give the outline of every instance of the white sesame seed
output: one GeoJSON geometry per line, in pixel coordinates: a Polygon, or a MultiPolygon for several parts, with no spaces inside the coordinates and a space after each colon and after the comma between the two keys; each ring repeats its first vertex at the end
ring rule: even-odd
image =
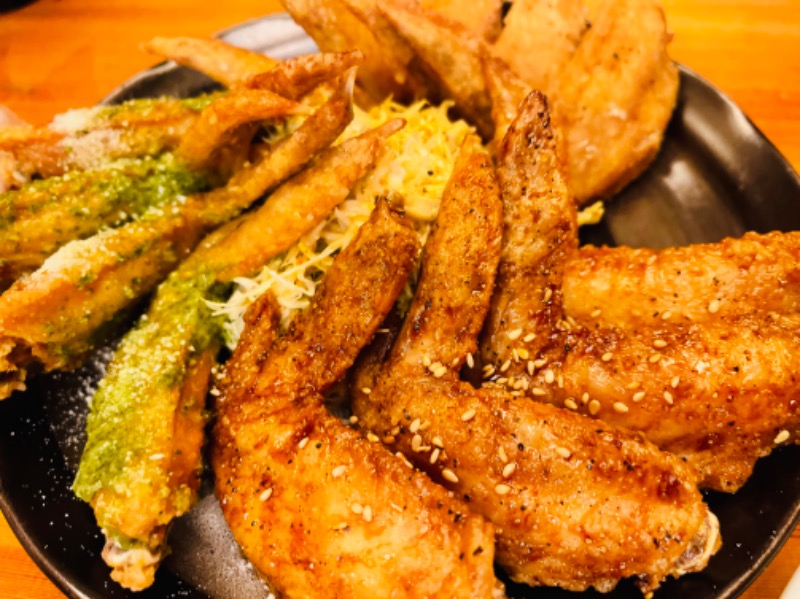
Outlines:
{"type": "Polygon", "coordinates": [[[462,421],[466,422],[472,419],[476,414],[476,410],[474,409],[470,409],[463,413],[461,417],[462,421]]]}
{"type": "Polygon", "coordinates": [[[467,366],[471,369],[473,369],[475,365],[474,359],[472,353],[468,353],[466,356],[466,360],[467,366]]]}
{"type": "Polygon", "coordinates": [[[662,319],[664,320],[667,320],[671,318],[672,314],[672,312],[668,310],[669,311],[665,311],[662,315],[662,319]]]}
{"type": "Polygon", "coordinates": [[[307,437],[305,437],[299,441],[298,446],[301,450],[302,449],[308,444],[309,440],[309,438],[307,437]]]}
{"type": "Polygon", "coordinates": [[[495,486],[495,492],[499,495],[504,495],[508,494],[511,490],[511,487],[505,484],[499,484],[495,486]]]}
{"type": "Polygon", "coordinates": [[[363,510],[363,516],[362,514],[363,519],[367,522],[371,522],[373,517],[372,510],[370,506],[365,506],[363,510]]]}
{"type": "Polygon", "coordinates": [[[606,352],[601,356],[601,360],[604,362],[608,362],[612,360],[613,356],[614,355],[610,352],[606,352]]]}
{"type": "Polygon", "coordinates": [[[503,469],[502,473],[502,477],[507,479],[508,478],[513,475],[517,467],[515,463],[508,463],[503,469]]]}
{"type": "Polygon", "coordinates": [[[680,377],[678,376],[674,376],[676,377],[673,377],[670,384],[673,389],[677,388],[680,382],[680,377]]]}
{"type": "Polygon", "coordinates": [[[528,361],[527,364],[527,371],[530,376],[534,376],[533,375],[535,371],[535,366],[533,361],[528,361]]]}
{"type": "Polygon", "coordinates": [[[543,295],[543,300],[545,303],[549,302],[552,297],[553,293],[552,289],[550,288],[546,288],[543,295]]]}
{"type": "Polygon", "coordinates": [[[353,415],[349,417],[349,423],[355,425],[353,424],[357,424],[359,420],[358,416],[354,415],[353,415]]]}
{"type": "Polygon", "coordinates": [[[632,398],[633,401],[637,403],[643,400],[645,396],[646,395],[644,391],[640,391],[640,392],[635,393],[632,398]]]}
{"type": "Polygon", "coordinates": [[[422,445],[422,438],[419,434],[415,434],[412,439],[411,444],[412,450],[415,452],[419,452],[422,445]]]}
{"type": "Polygon", "coordinates": [[[721,306],[721,302],[717,299],[713,299],[708,306],[708,309],[709,313],[714,314],[718,312],[721,306]]]}
{"type": "Polygon", "coordinates": [[[524,348],[520,348],[517,351],[518,354],[521,360],[528,360],[530,354],[528,350],[524,348]]]}
{"type": "Polygon", "coordinates": [[[621,402],[615,402],[613,405],[614,410],[619,413],[623,414],[628,412],[629,410],[628,406],[625,403],[621,402]]]}
{"type": "Polygon", "coordinates": [[[555,380],[555,373],[550,369],[549,369],[545,371],[544,375],[544,379],[545,383],[550,384],[552,384],[555,380]]]}
{"type": "Polygon", "coordinates": [[[570,450],[566,448],[562,447],[557,447],[555,450],[558,455],[565,459],[566,459],[570,458],[572,454],[570,450]]]}
{"type": "Polygon", "coordinates": [[[501,445],[498,449],[498,454],[500,458],[504,463],[508,462],[508,458],[506,453],[503,447],[501,445]]]}
{"type": "Polygon", "coordinates": [[[409,468],[413,468],[413,466],[411,462],[407,459],[403,453],[399,451],[395,453],[395,456],[402,460],[409,468]]]}
{"type": "Polygon", "coordinates": [[[591,318],[598,318],[602,313],[603,312],[599,309],[595,309],[590,315],[591,318]]]}
{"type": "Polygon", "coordinates": [[[563,375],[559,374],[557,378],[557,384],[558,388],[563,389],[564,385],[564,382],[563,375]]]}
{"type": "Polygon", "coordinates": [[[265,490],[259,495],[259,497],[260,501],[264,502],[270,498],[273,492],[273,488],[269,488],[265,490]]]}
{"type": "Polygon", "coordinates": [[[367,440],[371,442],[376,443],[380,441],[379,437],[373,433],[371,433],[371,432],[367,434],[367,440]]]}
{"type": "Polygon", "coordinates": [[[495,380],[497,384],[502,386],[507,384],[508,380],[508,378],[506,377],[501,377],[495,380]]]}
{"type": "Polygon", "coordinates": [[[489,365],[484,367],[484,372],[483,377],[488,379],[489,378],[495,374],[495,368],[493,365],[489,365]]]}
{"type": "Polygon", "coordinates": [[[430,459],[430,464],[434,464],[438,461],[441,451],[439,448],[435,448],[431,454],[430,459]]]}
{"type": "Polygon", "coordinates": [[[512,348],[512,357],[514,361],[515,362],[519,362],[520,358],[520,356],[518,351],[515,347],[513,350],[512,348]]]}
{"type": "Polygon", "coordinates": [[[631,390],[635,390],[639,388],[640,387],[640,383],[636,381],[633,381],[626,386],[626,389],[631,390]]]}
{"type": "Polygon", "coordinates": [[[430,367],[432,364],[431,358],[427,355],[426,355],[422,357],[422,362],[425,367],[430,367]]]}
{"type": "Polygon", "coordinates": [[[588,408],[591,415],[595,415],[600,412],[601,406],[601,405],[599,401],[595,400],[591,400],[588,405],[588,408]]]}
{"type": "Polygon", "coordinates": [[[507,336],[512,341],[517,339],[522,335],[523,331],[521,328],[519,328],[509,332],[507,336]]]}
{"type": "Polygon", "coordinates": [[[390,506],[395,510],[399,512],[403,512],[403,508],[393,503],[390,503],[390,506]]]}
{"type": "Polygon", "coordinates": [[[342,522],[333,527],[333,530],[337,531],[341,531],[347,529],[348,527],[348,523],[346,522],[342,522]]]}
{"type": "Polygon", "coordinates": [[[789,440],[790,436],[790,432],[787,430],[781,430],[775,438],[774,441],[775,444],[780,444],[784,443],[789,440]]]}
{"type": "Polygon", "coordinates": [[[536,338],[536,335],[533,333],[528,333],[523,339],[524,342],[528,343],[532,341],[536,338]]]}
{"type": "Polygon", "coordinates": [[[345,465],[341,465],[334,468],[331,473],[333,478],[337,478],[343,475],[345,472],[347,468],[345,465]]]}
{"type": "Polygon", "coordinates": [[[573,410],[577,410],[578,409],[578,405],[573,398],[569,398],[565,400],[564,405],[569,409],[573,410]]]}
{"type": "Polygon", "coordinates": [[[438,361],[431,363],[428,368],[431,372],[434,372],[444,366],[438,361]]]}
{"type": "Polygon", "coordinates": [[[446,374],[448,370],[445,366],[440,366],[438,369],[433,372],[434,377],[436,378],[440,378],[446,374]]]}
{"type": "Polygon", "coordinates": [[[545,396],[547,393],[543,389],[534,387],[536,388],[531,389],[531,394],[535,396],[545,396]]]}
{"type": "Polygon", "coordinates": [[[516,380],[513,386],[514,390],[521,390],[525,388],[527,380],[523,379],[519,379],[517,380],[516,380]]]}
{"type": "Polygon", "coordinates": [[[431,442],[434,446],[441,448],[444,448],[443,442],[441,438],[437,436],[434,436],[431,442]]]}
{"type": "Polygon", "coordinates": [[[672,405],[674,401],[672,395],[669,391],[665,391],[664,394],[664,398],[667,403],[671,405],[672,405]]]}
{"type": "Polygon", "coordinates": [[[589,402],[590,397],[588,392],[584,392],[581,398],[581,402],[585,405],[586,404],[589,402]]]}
{"type": "Polygon", "coordinates": [[[656,363],[660,361],[662,356],[658,354],[654,354],[649,357],[648,361],[651,363],[656,363]]]}
{"type": "Polygon", "coordinates": [[[400,427],[398,426],[393,427],[390,432],[391,434],[391,435],[395,436],[399,435],[400,431],[400,427]]]}
{"type": "Polygon", "coordinates": [[[351,506],[351,511],[356,514],[360,514],[362,513],[364,508],[358,503],[353,503],[351,506]]]}
{"type": "Polygon", "coordinates": [[[409,431],[412,433],[416,433],[418,432],[421,425],[421,421],[418,417],[417,419],[413,420],[409,427],[409,431]]]}
{"type": "Polygon", "coordinates": [[[502,364],[500,368],[500,372],[503,373],[507,371],[510,368],[511,364],[511,359],[508,359],[502,364]]]}
{"type": "Polygon", "coordinates": [[[656,348],[661,349],[667,347],[668,343],[662,339],[658,339],[653,342],[653,346],[656,348]]]}
{"type": "Polygon", "coordinates": [[[535,368],[541,368],[545,365],[547,364],[547,359],[543,358],[535,361],[534,364],[535,368]]]}
{"type": "Polygon", "coordinates": [[[453,470],[447,468],[442,471],[442,477],[446,480],[453,483],[457,483],[459,480],[457,476],[453,470]]]}
{"type": "Polygon", "coordinates": [[[363,394],[367,395],[371,394],[372,391],[371,388],[367,387],[363,387],[361,390],[363,394]]]}

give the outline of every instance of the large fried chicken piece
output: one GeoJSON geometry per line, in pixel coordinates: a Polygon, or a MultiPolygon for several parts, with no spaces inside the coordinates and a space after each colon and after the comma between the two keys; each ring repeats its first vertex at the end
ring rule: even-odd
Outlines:
{"type": "Polygon", "coordinates": [[[493,527],[458,500],[376,444],[328,414],[319,395],[344,374],[363,345],[369,341],[405,283],[418,252],[415,234],[405,219],[390,211],[385,202],[381,202],[349,247],[338,256],[309,307],[273,346],[277,317],[264,300],[251,309],[245,333],[227,369],[227,381],[220,402],[212,457],[216,478],[216,490],[226,518],[243,550],[277,593],[289,597],[491,597],[496,587],[493,569],[493,527]]]}

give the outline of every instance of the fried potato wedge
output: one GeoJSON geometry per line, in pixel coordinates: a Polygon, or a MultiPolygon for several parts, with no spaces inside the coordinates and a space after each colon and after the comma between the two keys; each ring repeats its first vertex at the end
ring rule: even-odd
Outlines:
{"type": "Polygon", "coordinates": [[[373,103],[381,102],[390,95],[402,102],[425,96],[426,88],[409,71],[403,59],[408,54],[398,55],[390,49],[383,46],[367,24],[341,0],[282,0],[283,5],[293,18],[315,41],[323,52],[342,52],[358,48],[364,53],[365,60],[359,71],[358,85],[366,92],[366,96],[373,103]]]}
{"type": "Polygon", "coordinates": [[[670,39],[661,0],[593,0],[586,2],[592,27],[583,37],[572,59],[563,70],[555,98],[559,108],[559,123],[563,122],[568,148],[568,172],[577,203],[583,205],[593,200],[610,198],[641,173],[656,156],[676,101],[679,84],[678,70],[667,55],[667,45],[670,39]]]}
{"type": "Polygon", "coordinates": [[[243,85],[254,75],[274,68],[278,62],[266,56],[249,50],[240,48],[214,38],[172,37],[174,38],[156,37],[144,44],[144,48],[150,52],[171,60],[181,65],[192,68],[205,74],[226,87],[233,88],[243,85]]]}
{"type": "Polygon", "coordinates": [[[483,77],[481,62],[482,42],[458,23],[452,22],[437,14],[423,11],[393,0],[379,3],[379,7],[399,33],[407,40],[419,57],[429,77],[440,86],[441,95],[455,100],[457,108],[478,130],[484,138],[490,139],[494,129],[491,117],[491,103],[483,77]]]}
{"type": "Polygon", "coordinates": [[[589,27],[586,10],[583,0],[515,0],[504,21],[504,27],[492,51],[502,59],[534,89],[538,89],[551,96],[557,88],[556,80],[574,54],[583,35],[589,27]]]}
{"type": "Polygon", "coordinates": [[[229,141],[235,139],[237,131],[243,126],[250,124],[256,124],[260,121],[307,113],[307,109],[299,104],[265,89],[237,90],[228,95],[221,97],[205,109],[185,134],[178,149],[178,155],[192,170],[206,167],[218,160],[218,151],[229,141]]]}
{"type": "Polygon", "coordinates": [[[350,69],[359,65],[364,61],[364,54],[359,50],[353,50],[345,52],[313,54],[289,59],[281,62],[274,68],[269,71],[256,75],[248,80],[245,85],[249,88],[267,90],[293,100],[297,101],[324,82],[340,76],[350,69]]]}
{"type": "Polygon", "coordinates": [[[494,42],[498,37],[503,29],[502,18],[502,0],[421,0],[420,5],[424,9],[436,12],[451,20],[459,23],[471,32],[489,42],[494,42]]]}

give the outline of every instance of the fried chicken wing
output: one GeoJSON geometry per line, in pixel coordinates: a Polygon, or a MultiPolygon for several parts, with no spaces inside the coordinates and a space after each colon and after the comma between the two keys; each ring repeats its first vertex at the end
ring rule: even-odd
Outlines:
{"type": "Polygon", "coordinates": [[[23,389],[27,370],[32,366],[49,370],[73,367],[91,347],[105,324],[162,280],[191,250],[209,230],[233,218],[259,197],[296,172],[312,157],[335,140],[351,117],[349,87],[343,82],[336,94],[313,114],[292,134],[276,143],[260,160],[239,170],[224,187],[190,197],[164,211],[154,211],[122,227],[102,232],[90,238],[65,245],[30,276],[18,281],[0,297],[0,397],[5,397],[15,390],[23,389]]]}
{"type": "Polygon", "coordinates": [[[631,330],[668,323],[722,323],[726,317],[771,312],[787,315],[800,312],[800,232],[774,233],[764,234],[748,233],[740,238],[729,238],[717,243],[655,250],[647,249],[581,247],[577,258],[568,261],[563,282],[564,312],[582,325],[625,328],[631,330]]]}
{"type": "Polygon", "coordinates": [[[287,334],[270,347],[277,318],[262,301],[248,317],[248,325],[226,372],[231,385],[223,388],[212,456],[216,477],[216,490],[225,515],[243,551],[277,592],[286,597],[491,597],[496,587],[492,566],[493,526],[468,511],[467,506],[387,452],[380,444],[370,442],[326,412],[319,394],[343,374],[361,347],[370,339],[404,284],[416,256],[416,238],[410,226],[380,202],[372,217],[349,246],[335,259],[310,307],[300,315],[287,334]]]}
{"type": "Polygon", "coordinates": [[[590,27],[582,37],[573,56],[559,75],[557,87],[551,94],[558,107],[557,116],[566,136],[568,175],[578,204],[583,205],[595,199],[608,199],[637,177],[652,161],[657,153],[676,102],[679,83],[678,71],[666,52],[669,40],[662,0],[585,0],[590,27]]]}
{"type": "MultiPolygon", "coordinates": [[[[482,358],[487,365],[486,378],[517,392],[639,432],[663,449],[677,454],[698,469],[700,486],[731,492],[741,487],[757,458],[768,454],[776,444],[797,441],[799,419],[791,348],[797,336],[796,300],[791,283],[795,278],[796,234],[753,235],[723,243],[659,251],[587,248],[578,253],[572,204],[563,192],[552,202],[505,201],[504,252],[498,275],[498,284],[482,341],[482,358]]],[[[498,172],[505,199],[516,198],[522,188],[534,198],[537,189],[521,178],[517,165],[502,160],[498,172]]],[[[556,143],[544,144],[539,136],[537,140],[557,164],[556,143]]],[[[546,191],[557,189],[555,177],[546,191]]]]}
{"type": "MultiPolygon", "coordinates": [[[[515,580],[534,585],[556,585],[573,590],[611,590],[621,578],[635,575],[644,591],[654,590],[665,577],[701,568],[718,545],[716,521],[703,503],[690,468],[636,436],[550,406],[536,405],[495,387],[477,390],[455,376],[460,356],[471,355],[490,296],[485,290],[500,254],[498,200],[489,161],[484,162],[484,188],[472,183],[469,195],[457,184],[465,172],[475,173],[476,148],[466,146],[454,170],[454,182],[444,196],[437,226],[427,245],[418,291],[383,371],[376,367],[381,361],[367,356],[355,377],[353,409],[361,424],[404,453],[411,462],[468,501],[470,508],[492,520],[498,528],[497,560],[515,580]],[[469,218],[496,218],[494,228],[467,226],[463,223],[466,205],[472,206],[469,218]],[[483,203],[469,196],[484,193],[483,203]],[[454,321],[464,328],[455,332],[454,321]]],[[[546,206],[568,201],[564,188],[554,184],[556,165],[545,156],[548,142],[546,107],[541,96],[532,93],[508,136],[513,138],[504,151],[527,156],[533,174],[522,172],[523,156],[513,156],[518,193],[531,188],[531,198],[517,200],[546,206]]]]}

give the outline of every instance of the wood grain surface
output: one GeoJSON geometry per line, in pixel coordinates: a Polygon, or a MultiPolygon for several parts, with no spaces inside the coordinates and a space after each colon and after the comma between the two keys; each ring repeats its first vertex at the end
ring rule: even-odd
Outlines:
{"type": "MultiPolygon", "coordinates": [[[[0,101],[30,123],[45,123],[59,111],[93,104],[133,74],[159,61],[139,50],[140,43],[156,35],[208,35],[235,24],[281,10],[278,0],[193,1],[189,0],[39,0],[23,8],[0,14],[0,101]]],[[[800,0],[665,0],[670,27],[675,35],[670,54],[712,82],[737,102],[796,168],[800,171],[800,0]]],[[[5,521],[0,516],[0,598],[53,599],[64,595],[42,574],[21,547],[5,521]]],[[[777,599],[800,563],[800,528],[764,573],[742,596],[746,599],[777,599]]],[[[0,0],[0,10],[8,3],[0,0]]]]}

